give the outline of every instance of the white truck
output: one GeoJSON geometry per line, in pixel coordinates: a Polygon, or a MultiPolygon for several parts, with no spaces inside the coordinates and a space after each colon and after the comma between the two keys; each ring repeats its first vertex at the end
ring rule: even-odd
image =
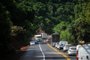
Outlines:
{"type": "Polygon", "coordinates": [[[43,37],[39,34],[34,36],[35,40],[41,40],[42,38],[43,37]]]}
{"type": "Polygon", "coordinates": [[[34,36],[35,40],[42,40],[47,39],[47,34],[45,33],[40,33],[42,34],[38,34],[34,36]]]}
{"type": "Polygon", "coordinates": [[[85,44],[81,45],[77,45],[77,49],[76,60],[90,60],[90,44],[85,44]]]}
{"type": "Polygon", "coordinates": [[[45,33],[41,33],[42,39],[47,39],[47,34],[45,33]]]}

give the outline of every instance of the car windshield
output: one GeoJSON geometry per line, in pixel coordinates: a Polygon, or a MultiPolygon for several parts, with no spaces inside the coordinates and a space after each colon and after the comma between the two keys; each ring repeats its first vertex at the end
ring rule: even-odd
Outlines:
{"type": "Polygon", "coordinates": [[[72,50],[76,50],[76,48],[71,48],[72,50]]]}

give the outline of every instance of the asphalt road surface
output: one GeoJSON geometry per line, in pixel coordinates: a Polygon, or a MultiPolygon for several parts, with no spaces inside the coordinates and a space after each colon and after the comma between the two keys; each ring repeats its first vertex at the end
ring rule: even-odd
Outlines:
{"type": "MultiPolygon", "coordinates": [[[[22,55],[24,56],[21,56],[20,60],[69,60],[67,59],[63,56],[59,54],[57,53],[59,52],[57,52],[51,48],[46,44],[38,44],[31,46],[30,46],[27,51],[27,52],[22,55]]],[[[71,58],[71,60],[75,60],[76,59],[71,58]]]]}

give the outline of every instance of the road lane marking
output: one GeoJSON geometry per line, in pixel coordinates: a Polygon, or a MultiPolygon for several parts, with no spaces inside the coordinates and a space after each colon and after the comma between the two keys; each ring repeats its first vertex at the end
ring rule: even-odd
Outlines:
{"type": "Polygon", "coordinates": [[[39,46],[41,52],[43,56],[43,60],[45,60],[45,56],[44,51],[43,53],[40,43],[39,46]]]}
{"type": "Polygon", "coordinates": [[[50,48],[54,50],[57,54],[61,55],[67,59],[65,60],[71,60],[69,57],[62,52],[61,52],[58,50],[54,48],[49,44],[47,44],[50,48]]]}
{"type": "Polygon", "coordinates": [[[44,52],[47,54],[58,54],[55,52],[44,52]]]}

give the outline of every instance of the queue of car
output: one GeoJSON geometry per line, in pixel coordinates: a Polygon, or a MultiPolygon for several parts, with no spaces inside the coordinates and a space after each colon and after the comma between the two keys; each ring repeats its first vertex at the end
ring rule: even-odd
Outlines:
{"type": "Polygon", "coordinates": [[[69,55],[74,55],[76,58],[76,60],[90,60],[90,43],[88,44],[89,43],[84,44],[86,43],[82,44],[75,45],[69,44],[68,43],[67,41],[66,41],[61,41],[54,43],[56,45],[54,47],[60,50],[65,52],[69,55]]]}
{"type": "Polygon", "coordinates": [[[39,40],[34,40],[30,41],[30,45],[42,44],[45,44],[49,41],[45,40],[41,40],[37,39],[39,40]]]}
{"type": "Polygon", "coordinates": [[[54,47],[65,52],[69,55],[76,55],[76,46],[68,43],[67,41],[58,41],[60,42],[56,42],[54,47]]]}

